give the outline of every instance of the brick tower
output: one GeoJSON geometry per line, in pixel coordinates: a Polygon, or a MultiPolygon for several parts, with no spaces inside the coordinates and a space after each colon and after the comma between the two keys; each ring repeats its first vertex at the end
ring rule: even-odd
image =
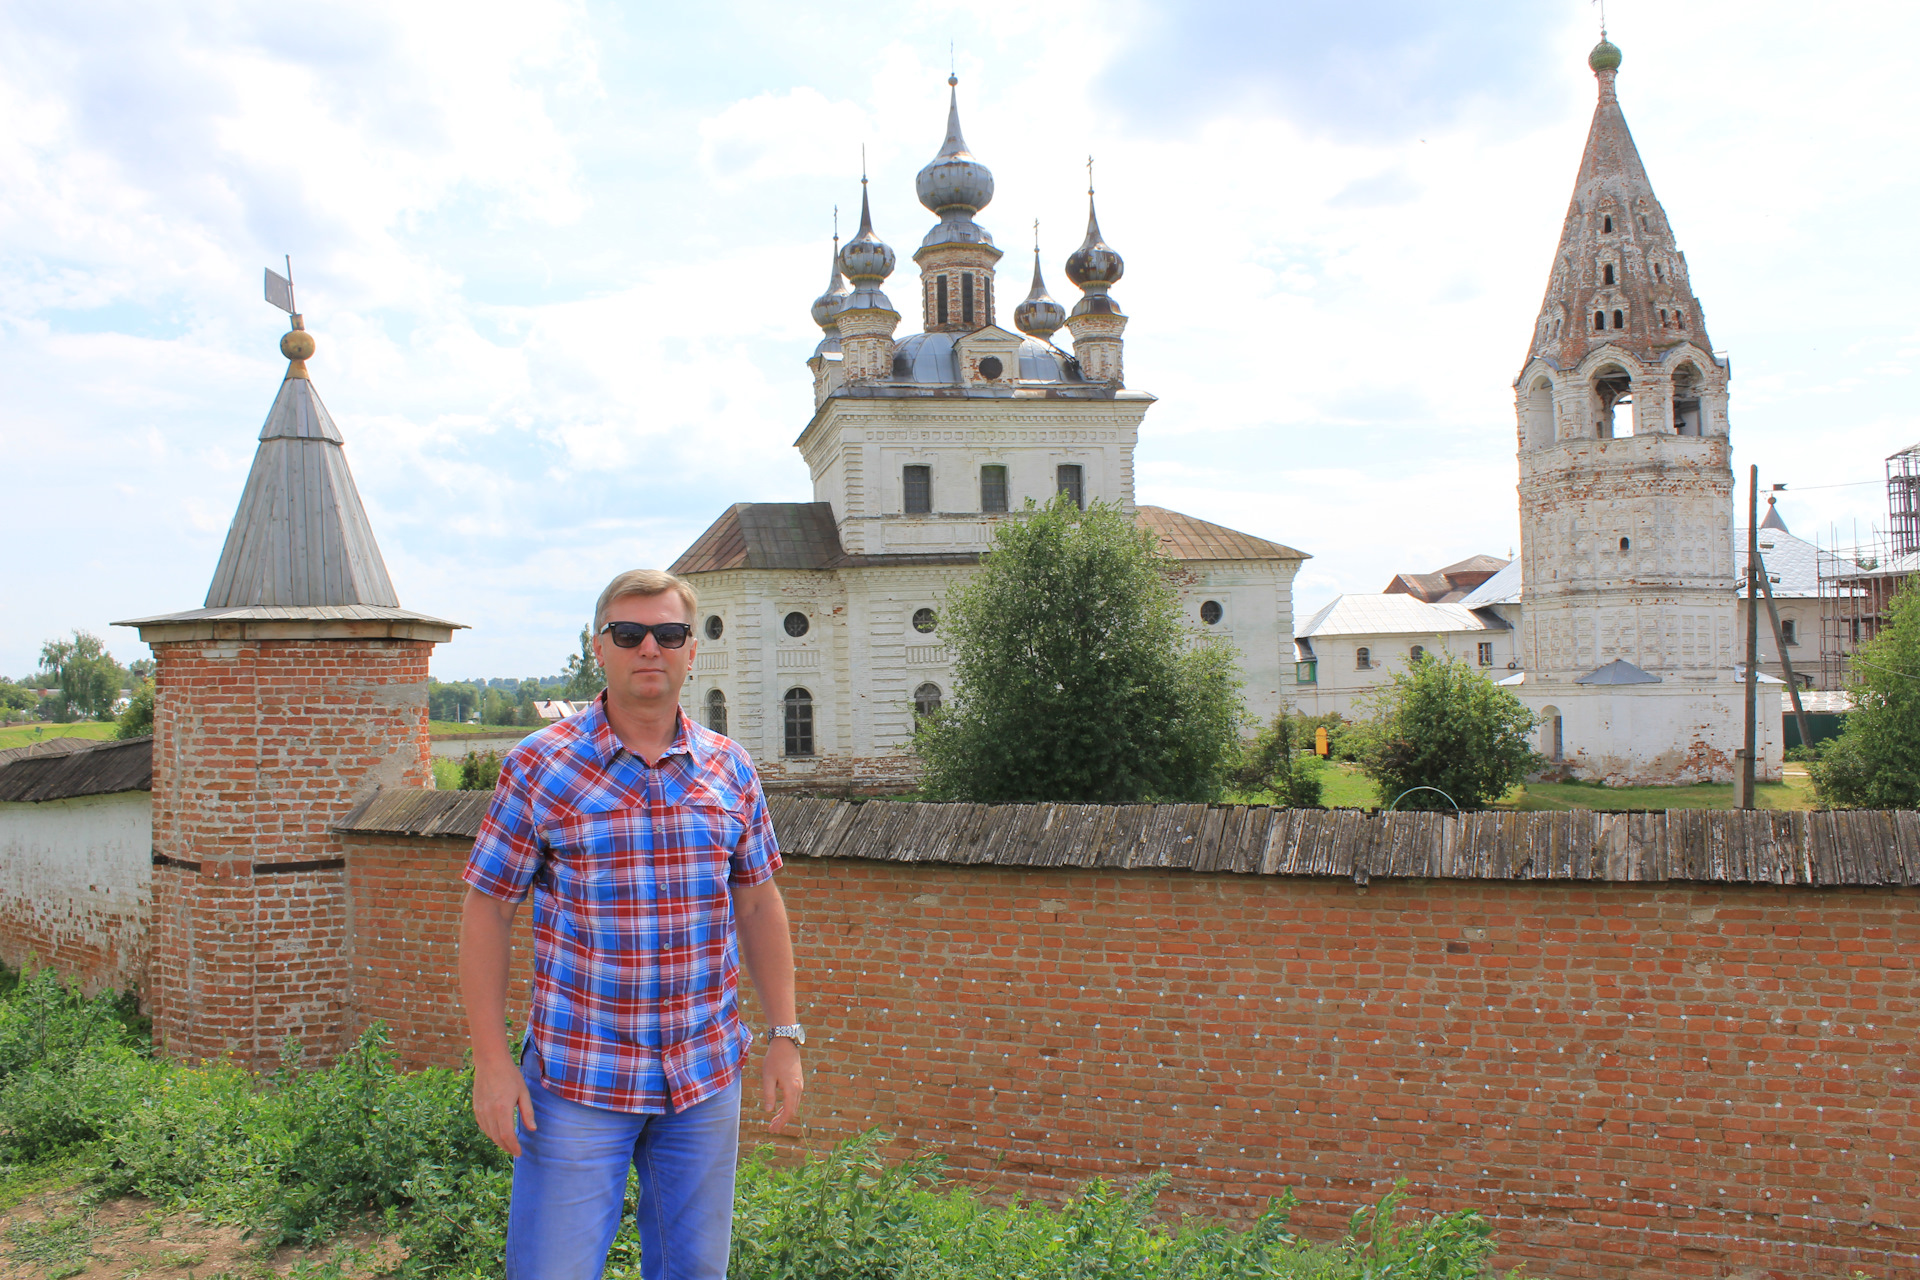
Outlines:
{"type": "Polygon", "coordinates": [[[1630,135],[1614,87],[1622,53],[1603,37],[1588,59],[1598,81],[1597,105],[1525,368],[1516,381],[1523,602],[1524,698],[1544,720],[1540,749],[1572,773],[1616,782],[1674,783],[1729,778],[1743,731],[1742,703],[1734,668],[1735,606],[1727,362],[1713,354],[1700,304],[1691,292],[1685,260],[1630,135]]]}
{"type": "Polygon", "coordinates": [[[314,342],[297,313],[280,347],[290,366],[260,435],[258,449],[203,608],[115,624],[136,627],[156,658],[153,806],[153,950],[148,998],[157,1049],[184,1061],[228,1054],[251,1066],[271,1065],[289,1036],[329,1058],[349,1032],[346,874],[332,822],[377,786],[431,786],[425,693],[430,653],[459,625],[401,609],[351,475],[340,434],[307,375],[314,342]]]}

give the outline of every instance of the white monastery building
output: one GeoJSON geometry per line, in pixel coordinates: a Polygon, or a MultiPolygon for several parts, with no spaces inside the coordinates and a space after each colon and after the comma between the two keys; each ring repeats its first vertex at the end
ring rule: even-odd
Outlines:
{"type": "MultiPolygon", "coordinates": [[[[1685,260],[1636,150],[1614,90],[1621,51],[1603,37],[1588,61],[1598,80],[1598,102],[1525,366],[1516,381],[1520,557],[1456,599],[1430,603],[1405,594],[1340,597],[1300,627],[1298,706],[1347,714],[1421,650],[1453,654],[1487,667],[1540,717],[1538,748],[1556,771],[1619,785],[1731,780],[1744,738],[1743,634],[1736,583],[1745,559],[1736,555],[1728,410],[1729,362],[1713,354],[1700,303],[1691,293],[1685,260]]],[[[1782,745],[1780,680],[1762,674],[1757,776],[1778,779],[1782,745]]],[[[1816,623],[1797,599],[1782,618],[1798,631],[1816,623]]],[[[1768,551],[1793,541],[1776,519],[1764,538],[1768,551]]]]}
{"type": "Polygon", "coordinates": [[[897,256],[875,233],[863,184],[860,231],[835,253],[828,289],[812,306],[824,335],[812,357],[815,413],[795,442],[812,472],[812,502],[737,504],[724,513],[671,567],[694,582],[701,594],[700,647],[684,704],[749,749],[769,784],[880,789],[911,783],[918,769],[909,749],[914,719],[952,694],[951,657],[941,638],[939,612],[943,592],[973,574],[997,524],[1058,493],[1119,505],[1178,563],[1179,600],[1199,642],[1232,646],[1250,715],[1270,719],[1295,681],[1291,584],[1305,553],[1178,513],[1136,504],[1132,456],[1153,396],[1124,386],[1124,314],[1109,290],[1123,276],[1123,258],[1103,241],[1091,201],[1086,239],[1065,261],[1066,276],[1083,294],[1069,312],[1046,293],[1036,246],[1031,289],[1004,327],[995,271],[1003,253],[974,217],[994,197],[993,175],[967,150],[953,92],[944,145],[916,177],[917,197],[938,219],[913,255],[919,274],[922,331],[895,340],[901,316],[883,290],[897,256]],[[1071,354],[1052,341],[1063,326],[1071,337],[1071,354]]]}

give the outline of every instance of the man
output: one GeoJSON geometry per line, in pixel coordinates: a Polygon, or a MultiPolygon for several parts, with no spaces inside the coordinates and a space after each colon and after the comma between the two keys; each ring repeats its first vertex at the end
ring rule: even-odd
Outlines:
{"type": "Polygon", "coordinates": [[[698,601],[690,583],[663,572],[633,571],[616,577],[597,601],[593,650],[606,676],[606,690],[588,709],[525,740],[508,755],[465,875],[460,976],[473,1047],[475,1119],[515,1161],[505,1263],[508,1280],[591,1280],[600,1276],[619,1223],[629,1165],[639,1170],[638,1225],[646,1280],[722,1280],[729,1254],[742,1068],[752,1037],[737,1014],[737,974],[742,959],[773,1026],[762,1072],[763,1100],[776,1133],[797,1115],[803,1088],[790,938],[784,905],[772,878],[781,863],[759,782],[745,750],[680,713],[678,698],[698,648],[691,632],[698,601]],[[533,894],[535,954],[532,1010],[521,1064],[513,1063],[504,1028],[512,922],[530,888],[533,894]]]}

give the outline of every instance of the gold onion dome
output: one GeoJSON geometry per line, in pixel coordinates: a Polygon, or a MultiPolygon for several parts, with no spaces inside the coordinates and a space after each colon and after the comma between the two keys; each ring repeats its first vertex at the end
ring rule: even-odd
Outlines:
{"type": "Polygon", "coordinates": [[[1595,72],[1617,70],[1622,62],[1622,51],[1608,40],[1603,30],[1601,40],[1590,52],[1588,60],[1590,68],[1595,72]]]}
{"type": "Polygon", "coordinates": [[[961,131],[957,108],[957,76],[950,76],[950,109],[946,133],[940,152],[916,175],[916,191],[921,204],[945,219],[950,212],[970,215],[986,207],[995,193],[991,171],[970,153],[961,131]]]}
{"type": "Polygon", "coordinates": [[[1042,276],[1039,248],[1036,243],[1032,285],[1029,295],[1015,307],[1014,318],[1017,330],[1043,341],[1050,341],[1051,335],[1064,325],[1066,317],[1065,309],[1047,293],[1042,276]]]}

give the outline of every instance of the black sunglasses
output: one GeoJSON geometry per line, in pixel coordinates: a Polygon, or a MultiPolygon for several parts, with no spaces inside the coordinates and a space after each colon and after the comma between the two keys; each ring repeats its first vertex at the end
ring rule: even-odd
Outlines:
{"type": "Polygon", "coordinates": [[[602,634],[610,634],[615,645],[622,648],[638,647],[651,631],[661,649],[677,649],[684,646],[693,629],[689,623],[673,622],[648,625],[627,621],[608,622],[601,630],[602,634]]]}

